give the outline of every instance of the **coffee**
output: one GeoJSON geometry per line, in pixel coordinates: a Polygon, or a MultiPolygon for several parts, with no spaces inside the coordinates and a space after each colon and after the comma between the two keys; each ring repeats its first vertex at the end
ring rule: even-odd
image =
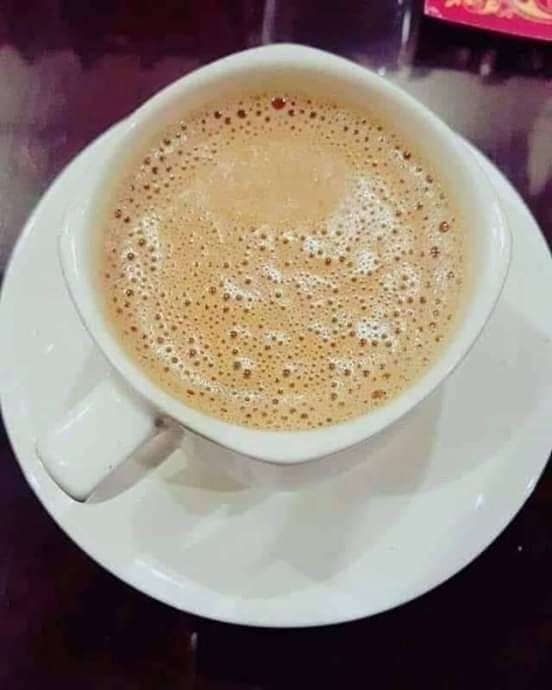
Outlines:
{"type": "Polygon", "coordinates": [[[154,383],[188,405],[212,416],[246,426],[277,430],[311,429],[350,419],[385,404],[414,383],[437,358],[450,337],[462,307],[466,277],[466,234],[449,194],[428,165],[377,116],[343,104],[289,93],[245,95],[229,98],[184,118],[165,130],[121,176],[102,222],[99,246],[99,280],[108,320],[129,355],[154,383]]]}

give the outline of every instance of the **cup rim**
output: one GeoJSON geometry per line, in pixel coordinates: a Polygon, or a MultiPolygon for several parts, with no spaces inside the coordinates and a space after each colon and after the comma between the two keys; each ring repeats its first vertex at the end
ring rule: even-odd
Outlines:
{"type": "Polygon", "coordinates": [[[105,180],[70,207],[60,233],[58,246],[61,266],[67,287],[82,322],[101,351],[126,382],[161,414],[173,419],[193,432],[243,455],[278,464],[292,464],[312,460],[347,448],[369,438],[397,421],[432,393],[457,367],[472,347],[496,304],[506,277],[511,255],[511,237],[494,189],[472,154],[452,131],[428,109],[398,87],[355,63],[327,52],[295,44],[275,44],[241,51],[198,69],[172,83],[153,96],[130,115],[117,145],[117,153],[133,142],[136,132],[171,102],[181,99],[206,83],[227,77],[229,73],[241,73],[264,66],[312,68],[326,74],[342,73],[388,98],[411,115],[423,119],[438,141],[438,145],[453,155],[477,204],[495,241],[492,271],[488,271],[486,291],[476,295],[479,301],[476,313],[460,325],[441,355],[412,385],[381,407],[354,418],[327,427],[293,431],[277,431],[245,427],[199,412],[157,387],[123,349],[106,323],[91,276],[88,243],[90,233],[88,220],[105,184],[105,180]]]}

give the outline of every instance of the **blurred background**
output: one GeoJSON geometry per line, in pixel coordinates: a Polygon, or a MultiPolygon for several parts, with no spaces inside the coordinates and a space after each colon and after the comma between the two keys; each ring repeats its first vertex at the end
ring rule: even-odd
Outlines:
{"type": "MultiPolygon", "coordinates": [[[[548,469],[530,500],[509,528],[476,562],[443,586],[407,606],[366,621],[317,630],[281,631],[255,630],[209,622],[173,611],[126,587],[93,563],[63,535],[27,488],[4,434],[0,439],[0,688],[121,689],[324,687],[355,688],[370,684],[377,688],[550,688],[552,681],[552,476],[548,469]]],[[[305,43],[344,55],[404,87],[440,115],[455,130],[482,150],[514,184],[536,217],[550,243],[552,236],[552,44],[473,29],[425,16],[420,0],[19,0],[0,1],[0,265],[2,269],[30,211],[56,175],[88,143],[163,86],[200,65],[246,47],[281,41],[305,43]]]]}

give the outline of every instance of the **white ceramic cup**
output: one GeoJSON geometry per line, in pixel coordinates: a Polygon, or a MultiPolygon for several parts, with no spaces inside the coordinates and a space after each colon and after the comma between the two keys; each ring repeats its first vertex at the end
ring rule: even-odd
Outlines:
{"type": "Polygon", "coordinates": [[[72,200],[58,241],[62,270],[76,308],[87,330],[119,375],[103,381],[40,440],[36,448],[49,473],[62,489],[77,500],[84,500],[106,476],[158,430],[156,419],[168,418],[190,430],[236,452],[265,461],[282,464],[298,463],[319,458],[366,440],[398,420],[432,392],[451,373],[472,346],[489,317],[501,291],[510,261],[511,238],[494,190],[470,151],[444,123],[417,101],[387,81],[352,62],[321,51],[297,45],[281,44],[244,51],[202,68],[173,83],[144,104],[123,123],[123,134],[105,161],[100,186],[89,188],[84,181],[82,198],[72,200]],[[233,92],[261,90],[269,85],[273,91],[300,89],[303,94],[321,95],[376,112],[424,159],[430,163],[445,186],[451,189],[471,242],[470,288],[464,317],[442,355],[412,386],[381,408],[345,422],[325,428],[302,431],[264,431],[231,424],[193,409],[159,389],[126,353],[107,324],[94,279],[94,247],[98,210],[125,160],[140,150],[140,143],[186,113],[233,92]]]}

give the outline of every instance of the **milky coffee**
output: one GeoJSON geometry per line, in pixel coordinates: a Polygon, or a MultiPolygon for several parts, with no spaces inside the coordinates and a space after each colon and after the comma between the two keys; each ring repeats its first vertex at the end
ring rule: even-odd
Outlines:
{"type": "Polygon", "coordinates": [[[229,98],[184,118],[160,134],[120,178],[102,222],[99,246],[99,281],[109,322],[126,351],[154,383],[191,407],[227,421],[258,428],[292,430],[315,428],[350,419],[385,404],[414,383],[439,355],[451,334],[463,301],[466,255],[465,231],[449,197],[430,168],[376,116],[331,101],[306,99],[301,94],[267,94],[229,98]]]}

